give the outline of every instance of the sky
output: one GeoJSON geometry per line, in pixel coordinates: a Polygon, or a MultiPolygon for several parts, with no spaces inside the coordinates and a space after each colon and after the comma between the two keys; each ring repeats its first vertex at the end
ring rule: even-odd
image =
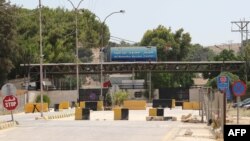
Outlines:
{"type": "MultiPolygon", "coordinates": [[[[230,21],[250,20],[250,8],[249,10],[250,0],[84,0],[78,8],[83,8],[88,9],[97,15],[103,21],[107,15],[113,12],[121,10],[125,10],[125,14],[115,14],[109,17],[105,22],[109,27],[111,35],[117,37],[136,42],[140,42],[144,34],[148,30],[156,29],[158,25],[162,25],[166,27],[171,27],[172,31],[175,31],[182,28],[192,36],[192,43],[198,43],[204,46],[220,45],[227,43],[240,43],[240,32],[231,32],[232,25],[230,21]]],[[[41,0],[43,5],[52,8],[62,7],[72,10],[72,6],[68,0],[41,0]]],[[[38,7],[39,0],[10,0],[11,4],[15,4],[24,8],[33,9],[38,7]]],[[[71,0],[76,7],[81,0],[71,0]]],[[[237,28],[234,25],[233,28],[237,28]]]]}

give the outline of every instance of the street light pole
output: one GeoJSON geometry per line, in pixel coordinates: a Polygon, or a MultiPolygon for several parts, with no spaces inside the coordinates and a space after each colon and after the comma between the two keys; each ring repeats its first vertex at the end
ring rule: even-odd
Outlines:
{"type": "Polygon", "coordinates": [[[79,67],[78,52],[78,9],[80,5],[84,0],[81,0],[78,4],[76,8],[75,6],[71,0],[68,0],[74,9],[75,11],[75,36],[76,40],[75,38],[76,50],[76,56],[75,54],[76,60],[76,77],[77,83],[76,81],[77,85],[77,89],[78,101],[79,99],[79,93],[78,95],[79,91],[79,67]]]}
{"type": "Polygon", "coordinates": [[[104,40],[104,27],[105,23],[108,18],[109,17],[114,14],[121,13],[125,13],[125,10],[119,10],[121,11],[116,11],[111,13],[107,16],[105,18],[102,23],[101,28],[102,32],[101,30],[101,45],[102,47],[100,49],[100,76],[101,74],[100,79],[100,86],[101,84],[100,91],[100,100],[103,100],[103,89],[102,91],[103,87],[103,83],[102,85],[103,81],[103,56],[104,40]]]}
{"type": "Polygon", "coordinates": [[[42,41],[42,13],[41,15],[42,11],[41,11],[42,9],[41,0],[39,0],[39,30],[40,46],[40,92],[41,108],[41,117],[43,117],[43,56],[42,41]]]}

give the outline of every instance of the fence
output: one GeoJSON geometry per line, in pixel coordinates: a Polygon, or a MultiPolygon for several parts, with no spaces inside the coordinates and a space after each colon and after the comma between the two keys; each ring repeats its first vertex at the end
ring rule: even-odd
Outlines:
{"type": "Polygon", "coordinates": [[[223,103],[224,98],[224,94],[219,91],[213,90],[212,88],[206,87],[201,87],[199,91],[199,97],[200,103],[202,107],[199,113],[202,118],[202,121],[204,121],[203,117],[207,118],[206,119],[207,124],[209,125],[213,124],[214,129],[215,128],[219,128],[222,127],[223,129],[223,126],[220,126],[224,124],[223,121],[224,117],[223,113],[224,109],[224,101],[223,103]]]}

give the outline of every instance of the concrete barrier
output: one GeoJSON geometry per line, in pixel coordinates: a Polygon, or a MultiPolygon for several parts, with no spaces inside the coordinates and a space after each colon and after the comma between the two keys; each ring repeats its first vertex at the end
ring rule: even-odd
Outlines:
{"type": "Polygon", "coordinates": [[[103,106],[103,101],[81,101],[80,103],[80,107],[83,108],[89,108],[93,110],[91,106],[89,104],[93,103],[92,104],[96,103],[96,106],[92,105],[93,107],[97,107],[96,108],[95,110],[100,111],[102,111],[104,107],[103,106]]]}
{"type": "Polygon", "coordinates": [[[57,113],[53,115],[49,115],[44,117],[44,119],[48,120],[53,119],[57,119],[70,117],[75,115],[75,112],[69,111],[68,111],[61,113],[57,113]]]}
{"type": "Polygon", "coordinates": [[[146,105],[147,105],[145,100],[125,100],[123,104],[123,105],[124,108],[128,108],[130,110],[146,110],[146,105]]]}
{"type": "Polygon", "coordinates": [[[60,101],[59,108],[60,109],[69,109],[70,105],[71,104],[67,101],[62,101],[61,103],[60,101]]]}
{"type": "Polygon", "coordinates": [[[164,109],[162,108],[150,108],[149,111],[149,116],[164,116],[164,109]]]}
{"type": "Polygon", "coordinates": [[[8,122],[0,122],[0,130],[6,129],[9,128],[14,127],[18,124],[17,123],[16,121],[10,121],[8,122]]]}
{"type": "Polygon", "coordinates": [[[128,120],[129,118],[129,109],[127,108],[115,108],[113,109],[114,113],[114,120],[128,120]]]}
{"type": "Polygon", "coordinates": [[[90,118],[90,109],[86,108],[82,108],[78,107],[75,109],[75,120],[89,120],[90,118]]]}

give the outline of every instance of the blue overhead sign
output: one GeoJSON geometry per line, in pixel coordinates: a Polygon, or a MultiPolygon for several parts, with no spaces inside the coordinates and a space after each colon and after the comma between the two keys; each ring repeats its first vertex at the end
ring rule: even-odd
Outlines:
{"type": "Polygon", "coordinates": [[[157,61],[157,48],[155,47],[112,47],[110,51],[110,61],[120,61],[124,62],[143,61],[157,61]]]}

